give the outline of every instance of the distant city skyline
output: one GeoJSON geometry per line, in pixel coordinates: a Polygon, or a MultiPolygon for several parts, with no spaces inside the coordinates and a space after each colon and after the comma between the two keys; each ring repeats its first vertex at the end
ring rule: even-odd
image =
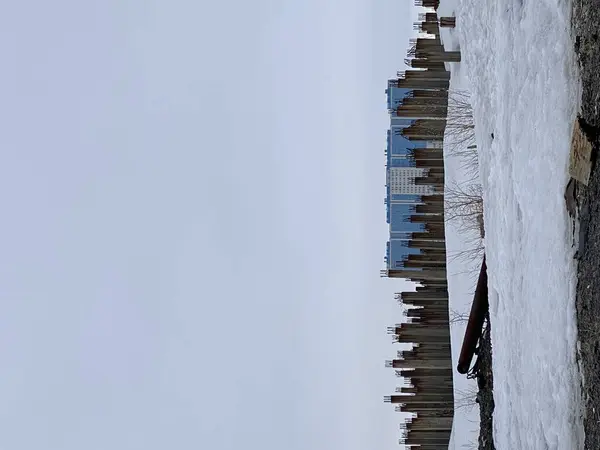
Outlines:
{"type": "Polygon", "coordinates": [[[425,231],[425,225],[421,223],[413,223],[408,221],[409,216],[414,213],[414,205],[421,203],[421,196],[435,194],[434,187],[427,185],[417,185],[414,179],[426,176],[429,169],[423,168],[417,168],[415,161],[411,156],[411,150],[418,148],[429,148],[435,145],[430,141],[416,141],[405,138],[401,133],[404,128],[413,124],[415,119],[395,116],[395,111],[402,103],[405,98],[410,96],[413,89],[395,87],[389,80],[385,90],[390,124],[387,132],[386,163],[385,167],[386,175],[386,197],[384,201],[386,208],[386,220],[389,230],[389,237],[386,247],[384,262],[387,269],[403,267],[403,261],[410,254],[418,254],[420,249],[407,247],[408,241],[412,233],[425,231]]]}

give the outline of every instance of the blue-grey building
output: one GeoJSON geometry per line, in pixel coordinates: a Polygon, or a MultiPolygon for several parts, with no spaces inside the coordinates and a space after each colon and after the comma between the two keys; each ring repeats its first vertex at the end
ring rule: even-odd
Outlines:
{"type": "Polygon", "coordinates": [[[400,88],[395,85],[394,80],[388,80],[388,86],[386,90],[387,100],[387,107],[390,112],[398,108],[401,104],[403,99],[408,96],[411,95],[412,89],[408,88],[400,88]]]}
{"type": "Polygon", "coordinates": [[[387,270],[404,268],[403,265],[407,257],[412,254],[416,255],[421,253],[421,250],[416,248],[408,247],[409,241],[407,240],[391,239],[387,242],[386,255],[387,270]]]}
{"type": "Polygon", "coordinates": [[[428,147],[428,142],[407,140],[401,133],[402,129],[414,123],[415,119],[394,116],[396,109],[401,105],[404,98],[412,94],[412,89],[399,88],[390,83],[386,89],[387,99],[387,106],[390,113],[390,127],[387,133],[386,162],[386,198],[384,202],[386,206],[386,220],[389,226],[389,239],[386,246],[386,252],[385,263],[388,270],[402,268],[405,260],[411,254],[420,254],[422,250],[408,246],[413,232],[425,232],[425,224],[409,222],[409,217],[415,214],[414,205],[421,203],[422,197],[427,191],[427,187],[414,185],[414,177],[418,176],[421,169],[417,169],[415,162],[411,157],[410,149],[428,147]]]}

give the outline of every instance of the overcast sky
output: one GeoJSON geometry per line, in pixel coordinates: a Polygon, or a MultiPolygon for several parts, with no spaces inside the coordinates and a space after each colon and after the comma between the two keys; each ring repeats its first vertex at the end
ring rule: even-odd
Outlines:
{"type": "Polygon", "coordinates": [[[403,289],[402,282],[380,279],[386,239],[384,206],[385,82],[400,68],[412,27],[408,0],[236,0],[232,1],[174,0],[25,0],[5,5],[0,16],[0,115],[0,208],[0,448],[12,450],[138,450],[179,449],[228,450],[397,450],[398,417],[381,397],[392,392],[396,380],[382,362],[396,352],[384,328],[400,319],[392,294],[403,289]]]}

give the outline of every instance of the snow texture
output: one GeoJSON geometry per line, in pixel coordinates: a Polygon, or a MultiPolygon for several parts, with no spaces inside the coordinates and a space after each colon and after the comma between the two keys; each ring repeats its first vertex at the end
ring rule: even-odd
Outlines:
{"type": "MultiPolygon", "coordinates": [[[[576,361],[577,334],[575,316],[576,263],[573,259],[572,231],[562,196],[568,179],[567,168],[571,133],[580,94],[572,43],[569,33],[570,3],[558,0],[533,1],[529,0],[443,0],[438,15],[457,15],[457,28],[442,35],[446,49],[461,48],[462,63],[451,64],[453,89],[470,89],[475,116],[476,135],[480,158],[480,174],[484,193],[486,240],[492,331],[495,410],[494,417],[494,438],[497,449],[575,449],[583,447],[583,429],[581,415],[580,379],[576,361]]],[[[456,264],[449,260],[449,284],[451,307],[463,307],[473,283],[456,264]]],[[[467,443],[472,432],[457,413],[453,441],[455,449],[467,443]]],[[[447,240],[449,252],[459,247],[463,238],[449,225],[447,240]]],[[[447,180],[461,180],[461,169],[455,162],[446,161],[447,180]]],[[[463,337],[453,334],[455,358],[463,337]]]]}
{"type": "MultiPolygon", "coordinates": [[[[455,222],[446,222],[446,245],[448,256],[448,286],[451,315],[458,314],[469,315],[481,262],[481,258],[469,259],[469,250],[479,245],[477,233],[473,230],[464,230],[455,222]]],[[[453,424],[453,432],[449,447],[451,449],[477,448],[479,429],[479,411],[472,394],[477,391],[477,383],[454,370],[454,378],[455,414],[453,424]],[[472,407],[466,406],[473,400],[472,407]]],[[[465,190],[473,180],[465,173],[462,160],[452,157],[445,157],[445,174],[446,186],[461,185],[465,190]]],[[[457,365],[466,326],[465,320],[450,324],[453,364],[457,365]]],[[[468,82],[462,70],[462,63],[450,63],[448,68],[452,71],[451,89],[465,91],[469,89],[468,82]]],[[[442,28],[441,32],[444,45],[447,50],[459,50],[458,34],[452,29],[442,28]]],[[[445,2],[440,7],[438,13],[450,5],[445,2]]],[[[450,16],[455,14],[451,10],[442,15],[450,16]]],[[[450,144],[451,138],[446,136],[445,142],[450,144]]]]}

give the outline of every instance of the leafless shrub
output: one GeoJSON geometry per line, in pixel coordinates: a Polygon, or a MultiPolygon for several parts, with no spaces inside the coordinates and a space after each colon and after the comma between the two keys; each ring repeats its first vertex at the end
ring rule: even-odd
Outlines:
{"type": "Polygon", "coordinates": [[[484,251],[483,239],[485,235],[483,215],[483,196],[482,187],[479,181],[479,167],[478,152],[475,142],[473,112],[468,91],[450,91],[449,96],[449,103],[446,148],[450,157],[461,159],[465,180],[461,183],[455,183],[448,186],[445,193],[445,214],[447,222],[454,222],[457,228],[467,236],[463,250],[456,252],[450,256],[451,261],[470,262],[478,261],[483,257],[484,251]]]}
{"type": "MultiPolygon", "coordinates": [[[[485,248],[483,240],[479,238],[473,238],[468,240],[467,241],[465,247],[463,250],[452,252],[449,256],[449,260],[453,262],[467,262],[480,261],[483,257],[485,252],[485,248]]],[[[457,273],[465,273],[471,275],[475,273],[479,269],[468,268],[467,270],[457,273]]]]}
{"type": "Polygon", "coordinates": [[[459,312],[453,309],[451,309],[449,313],[449,320],[450,326],[461,323],[465,323],[468,321],[469,317],[469,313],[463,312],[459,312]]]}
{"type": "Polygon", "coordinates": [[[445,197],[445,218],[450,222],[456,222],[458,228],[462,231],[466,231],[473,232],[483,239],[485,234],[483,223],[483,194],[481,185],[476,183],[462,184],[455,183],[446,188],[445,197]]]}
{"type": "Polygon", "coordinates": [[[479,158],[477,146],[474,145],[461,149],[454,148],[454,150],[449,152],[450,155],[456,157],[460,161],[462,170],[463,170],[465,181],[469,183],[479,183],[480,178],[479,169],[479,158]]]}
{"type": "Polygon", "coordinates": [[[458,390],[455,395],[455,410],[463,411],[468,415],[477,405],[477,398],[478,390],[477,385],[473,384],[464,390],[458,390]]]}
{"type": "Polygon", "coordinates": [[[469,450],[474,450],[478,448],[478,442],[471,440],[468,441],[468,442],[461,445],[461,448],[469,450]]]}
{"type": "Polygon", "coordinates": [[[467,179],[471,182],[476,182],[479,178],[478,152],[475,137],[475,126],[474,122],[473,111],[470,100],[470,95],[468,91],[457,90],[449,91],[448,102],[448,109],[445,134],[445,148],[450,156],[457,158],[460,160],[467,179]]]}
{"type": "Polygon", "coordinates": [[[448,108],[445,134],[446,140],[449,144],[449,150],[452,155],[472,158],[473,152],[465,151],[476,144],[475,139],[475,127],[472,107],[470,101],[470,95],[468,91],[457,90],[453,90],[448,92],[448,108]]]}
{"type": "Polygon", "coordinates": [[[473,282],[473,288],[469,295],[473,294],[481,266],[481,262],[485,253],[485,248],[483,239],[477,235],[468,238],[463,241],[461,250],[449,252],[448,257],[448,261],[455,263],[453,266],[460,267],[460,271],[453,272],[453,275],[465,275],[473,282]]]}
{"type": "MultiPolygon", "coordinates": [[[[457,229],[461,232],[464,238],[464,244],[461,250],[453,253],[448,256],[451,261],[465,263],[473,263],[481,260],[484,254],[484,240],[485,234],[483,213],[484,209],[483,203],[482,188],[479,183],[467,182],[462,184],[454,183],[446,188],[445,197],[445,217],[448,222],[455,224],[457,229]]],[[[470,264],[467,272],[478,271],[477,265],[470,264]]]]}

